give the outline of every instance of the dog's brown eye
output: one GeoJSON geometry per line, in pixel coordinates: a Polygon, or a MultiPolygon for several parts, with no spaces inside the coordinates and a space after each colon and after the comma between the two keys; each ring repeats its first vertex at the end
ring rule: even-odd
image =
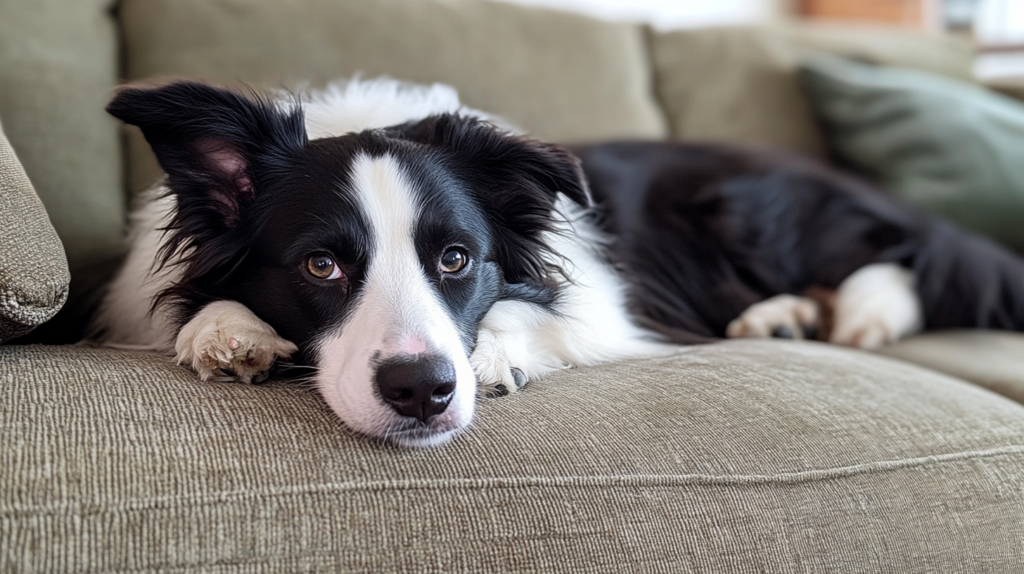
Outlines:
{"type": "Polygon", "coordinates": [[[468,255],[462,248],[451,248],[442,255],[439,266],[442,272],[451,274],[459,272],[465,267],[469,260],[468,255]]]}
{"type": "Polygon", "coordinates": [[[340,279],[343,275],[335,262],[331,256],[323,253],[319,253],[310,256],[306,262],[306,268],[310,275],[318,279],[327,280],[340,279]]]}

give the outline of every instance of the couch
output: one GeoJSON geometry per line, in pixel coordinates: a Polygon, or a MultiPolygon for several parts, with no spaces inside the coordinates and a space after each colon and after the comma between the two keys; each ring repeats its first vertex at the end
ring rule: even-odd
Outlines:
{"type": "Polygon", "coordinates": [[[482,400],[473,429],[440,448],[413,451],[367,440],[348,432],[310,387],[283,380],[255,386],[204,382],[162,355],[75,344],[121,252],[130,198],[160,175],[142,139],[102,113],[117,83],[175,76],[299,88],[360,72],[456,85],[466,104],[500,114],[539,137],[566,143],[623,138],[684,138],[779,146],[826,158],[828,149],[793,70],[801,57],[813,50],[970,79],[971,47],[955,39],[879,29],[799,25],[654,31],[637,24],[600,22],[582,16],[473,0],[10,0],[0,5],[0,120],[13,154],[0,145],[0,188],[32,184],[50,217],[20,237],[12,234],[36,203],[0,212],[0,284],[42,274],[51,280],[31,296],[55,318],[0,347],[0,572],[1022,572],[1024,559],[1024,336],[960,331],[922,335],[874,354],[809,342],[736,340],[683,348],[676,356],[558,372],[509,397],[482,400]]]}

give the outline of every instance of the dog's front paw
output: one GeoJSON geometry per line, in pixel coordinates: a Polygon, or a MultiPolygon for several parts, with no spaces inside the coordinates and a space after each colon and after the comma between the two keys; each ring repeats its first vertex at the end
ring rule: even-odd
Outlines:
{"type": "Polygon", "coordinates": [[[276,360],[290,357],[298,349],[294,344],[278,336],[275,330],[257,317],[247,308],[239,303],[228,301],[219,301],[207,305],[180,330],[175,346],[178,363],[190,365],[202,380],[224,380],[248,383],[259,382],[265,379],[276,360]]]}
{"type": "Polygon", "coordinates": [[[512,367],[499,337],[490,330],[481,330],[478,335],[476,347],[470,357],[470,362],[478,381],[479,392],[484,396],[493,397],[504,396],[518,391],[524,387],[527,382],[526,377],[522,370],[512,367]]]}
{"type": "Polygon", "coordinates": [[[730,338],[755,337],[766,338],[770,337],[796,339],[817,339],[821,318],[821,311],[817,302],[812,299],[790,295],[779,295],[750,306],[737,318],[728,325],[726,335],[730,338]]]}
{"type": "Polygon", "coordinates": [[[911,271],[894,264],[874,264],[862,268],[853,274],[840,285],[837,296],[833,328],[829,339],[832,343],[873,350],[894,342],[919,330],[924,321],[920,302],[914,288],[914,277],[911,271]]]}

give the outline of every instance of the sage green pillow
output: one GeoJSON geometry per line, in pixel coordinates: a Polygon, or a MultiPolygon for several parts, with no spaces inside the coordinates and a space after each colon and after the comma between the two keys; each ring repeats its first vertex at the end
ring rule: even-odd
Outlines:
{"type": "Polygon", "coordinates": [[[875,66],[834,58],[818,58],[803,64],[801,71],[806,91],[837,158],[877,179],[879,183],[899,197],[945,217],[966,228],[989,235],[1011,247],[1024,250],[1024,104],[976,85],[920,71],[875,66]]]}
{"type": "Polygon", "coordinates": [[[0,126],[0,343],[24,334],[52,317],[61,308],[67,297],[70,277],[62,245],[41,203],[0,126]]]}

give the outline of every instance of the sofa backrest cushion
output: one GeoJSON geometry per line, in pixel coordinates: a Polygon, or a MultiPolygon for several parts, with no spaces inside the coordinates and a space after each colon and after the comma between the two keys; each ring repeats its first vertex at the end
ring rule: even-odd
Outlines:
{"type": "Polygon", "coordinates": [[[52,317],[61,307],[67,298],[70,275],[61,242],[49,220],[45,209],[35,192],[0,126],[0,343],[26,333],[52,317]]]}
{"type": "Polygon", "coordinates": [[[113,0],[4,0],[0,13],[0,113],[8,137],[63,242],[73,274],[86,273],[96,262],[109,258],[120,249],[124,230],[125,204],[121,142],[116,122],[103,111],[118,78],[117,33],[111,10],[113,0]]]}
{"type": "Polygon", "coordinates": [[[816,155],[824,155],[826,148],[801,87],[796,71],[798,63],[810,53],[826,52],[878,63],[923,69],[961,79],[970,77],[973,49],[965,42],[949,37],[900,30],[855,26],[793,24],[775,27],[728,27],[679,30],[653,34],[652,49],[658,97],[665,111],[673,137],[694,140],[719,141],[778,146],[816,155]]]}
{"type": "MultiPolygon", "coordinates": [[[[193,77],[230,85],[239,81],[281,87],[309,81],[314,87],[358,73],[366,77],[384,75],[422,83],[442,82],[458,88],[464,104],[503,116],[541,139],[570,142],[617,138],[662,137],[667,129],[652,93],[644,30],[637,25],[596,21],[585,16],[477,0],[248,0],[124,0],[121,7],[128,79],[135,80],[160,76],[193,77]]],[[[133,189],[149,186],[159,172],[141,141],[135,138],[131,153],[133,189]]]]}

